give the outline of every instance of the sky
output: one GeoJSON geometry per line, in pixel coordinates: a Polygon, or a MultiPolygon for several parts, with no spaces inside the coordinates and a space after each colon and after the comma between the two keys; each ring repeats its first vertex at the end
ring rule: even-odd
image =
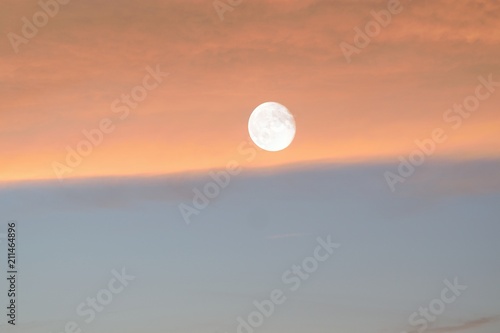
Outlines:
{"type": "Polygon", "coordinates": [[[268,299],[271,291],[277,289],[285,291],[288,299],[254,332],[395,332],[418,332],[409,322],[409,316],[440,296],[447,278],[467,287],[424,332],[496,333],[500,327],[499,246],[498,240],[500,187],[481,189],[467,186],[479,173],[486,178],[498,175],[499,162],[478,161],[458,164],[435,163],[395,194],[389,191],[381,174],[388,165],[317,166],[264,172],[246,172],[231,179],[231,184],[187,225],[177,207],[191,200],[190,192],[211,180],[208,175],[82,180],[71,180],[62,186],[56,181],[12,185],[0,191],[0,201],[5,220],[18,220],[19,282],[19,321],[17,327],[1,326],[2,332],[43,333],[62,333],[67,322],[74,320],[85,333],[180,332],[237,333],[237,317],[247,317],[254,309],[253,302],[268,299]],[[136,278],[89,323],[75,312],[78,306],[107,286],[113,271],[122,269],[136,278]],[[282,282],[284,272],[313,254],[318,238],[328,238],[341,245],[294,291],[290,291],[291,284],[282,282]]]}
{"type": "MultiPolygon", "coordinates": [[[[288,107],[300,124],[296,142],[282,154],[268,154],[254,166],[263,167],[305,162],[390,161],[414,149],[414,140],[429,137],[434,128],[448,126],[443,120],[443,114],[475,91],[480,75],[500,82],[498,1],[423,1],[401,2],[400,10],[369,44],[347,62],[340,46],[343,42],[354,45],[355,29],[374,19],[371,12],[386,10],[389,1],[243,1],[220,19],[211,1],[202,0],[134,1],[70,1],[26,43],[17,44],[17,54],[7,34],[22,35],[23,17],[32,17],[40,8],[36,1],[6,0],[0,18],[0,28],[7,36],[0,41],[1,90],[0,123],[1,181],[57,178],[53,163],[64,163],[68,147],[75,149],[84,138],[82,131],[96,129],[102,119],[110,118],[116,126],[78,167],[65,174],[64,178],[143,174],[154,175],[220,167],[233,156],[240,142],[248,140],[246,128],[249,115],[256,106],[267,101],[277,101],[288,107]],[[112,103],[141,83],[149,66],[170,74],[123,120],[112,110],[112,103]]],[[[498,95],[498,91],[487,98],[439,150],[438,155],[457,159],[498,157],[498,95]]]]}
{"type": "Polygon", "coordinates": [[[500,2],[496,0],[383,0],[151,0],[68,1],[2,0],[0,26],[0,126],[0,268],[6,276],[7,227],[10,220],[18,223],[17,325],[7,323],[7,280],[0,279],[0,331],[27,333],[327,333],[498,333],[500,326],[500,264],[499,260],[500,138],[500,2]],[[293,143],[281,152],[267,152],[254,145],[248,133],[248,117],[259,104],[270,101],[280,102],[292,112],[298,129],[293,143]],[[265,302],[281,291],[282,297],[256,327],[242,328],[265,302]],[[53,11],[46,24],[31,25],[43,6],[53,11]],[[87,302],[107,296],[113,297],[97,311],[87,302]],[[430,319],[420,312],[440,305],[444,307],[430,319]]]}

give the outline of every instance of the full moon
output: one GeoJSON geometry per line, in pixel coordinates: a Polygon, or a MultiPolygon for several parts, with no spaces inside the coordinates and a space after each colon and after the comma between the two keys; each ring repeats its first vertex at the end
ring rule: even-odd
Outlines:
{"type": "Polygon", "coordinates": [[[264,150],[273,152],[280,151],[288,147],[294,139],[296,131],[296,127],[294,117],[285,106],[275,102],[267,102],[258,106],[252,113],[249,119],[248,128],[251,139],[257,146],[264,150]]]}

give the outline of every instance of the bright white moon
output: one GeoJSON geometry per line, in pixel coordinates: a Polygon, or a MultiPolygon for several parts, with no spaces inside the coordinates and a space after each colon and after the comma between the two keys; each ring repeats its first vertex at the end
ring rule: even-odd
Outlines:
{"type": "Polygon", "coordinates": [[[258,106],[252,113],[249,119],[248,128],[250,136],[255,144],[262,149],[274,152],[282,150],[288,147],[294,139],[296,131],[296,127],[294,117],[285,106],[275,102],[267,102],[258,106]]]}

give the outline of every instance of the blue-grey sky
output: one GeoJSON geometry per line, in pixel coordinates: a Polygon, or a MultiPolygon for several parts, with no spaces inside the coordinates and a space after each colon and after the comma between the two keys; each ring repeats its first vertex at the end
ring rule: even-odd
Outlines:
{"type": "Polygon", "coordinates": [[[428,327],[428,332],[497,333],[500,326],[500,273],[499,212],[498,160],[465,163],[447,162],[429,163],[393,193],[388,188],[383,175],[390,165],[329,165],[243,172],[231,178],[230,184],[186,225],[179,211],[179,203],[191,204],[193,188],[201,188],[212,179],[207,175],[175,175],[158,178],[122,178],[4,185],[0,192],[3,215],[0,232],[5,232],[7,220],[18,220],[19,284],[19,323],[14,330],[1,318],[2,332],[60,333],[68,321],[75,321],[87,333],[178,332],[237,333],[237,316],[245,317],[255,310],[252,302],[268,299],[271,291],[279,288],[288,298],[255,332],[340,332],[345,333],[418,331],[409,322],[408,316],[441,296],[446,280],[456,279],[468,288],[428,327]],[[76,312],[77,306],[106,287],[114,269],[119,271],[123,268],[136,278],[88,325],[76,312]],[[318,237],[328,237],[341,245],[294,293],[282,279],[282,274],[314,253],[318,237]]]}

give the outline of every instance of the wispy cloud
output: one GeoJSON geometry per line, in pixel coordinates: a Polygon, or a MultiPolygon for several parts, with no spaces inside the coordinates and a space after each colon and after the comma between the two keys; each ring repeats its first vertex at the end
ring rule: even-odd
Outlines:
{"type": "Polygon", "coordinates": [[[310,234],[302,233],[288,233],[284,234],[277,234],[269,236],[267,236],[267,239],[275,239],[292,238],[300,237],[305,236],[310,234]]]}
{"type": "MultiPolygon", "coordinates": [[[[491,316],[470,320],[458,325],[453,325],[443,326],[432,328],[425,330],[426,333],[450,333],[457,332],[469,329],[476,328],[498,321],[500,318],[500,314],[495,316],[491,316]]],[[[409,330],[409,333],[420,333],[419,329],[409,330]]]]}
{"type": "Polygon", "coordinates": [[[460,325],[454,326],[448,326],[440,327],[427,330],[431,333],[442,333],[455,332],[465,330],[467,329],[480,327],[490,323],[498,321],[500,319],[500,315],[495,316],[485,317],[473,320],[468,321],[460,325]]]}

